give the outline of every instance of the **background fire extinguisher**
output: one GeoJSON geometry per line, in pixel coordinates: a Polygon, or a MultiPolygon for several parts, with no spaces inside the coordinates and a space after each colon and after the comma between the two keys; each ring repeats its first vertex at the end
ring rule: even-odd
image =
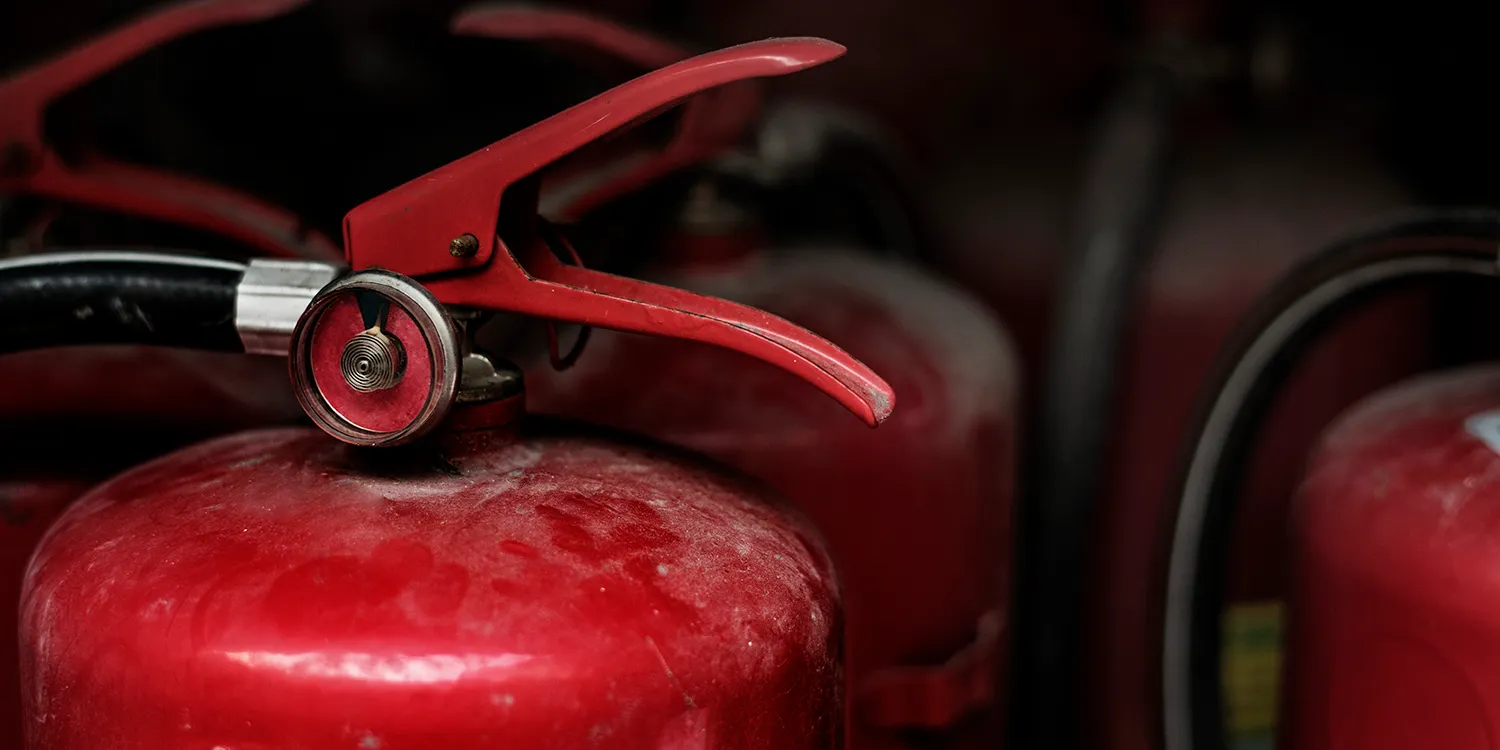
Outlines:
{"type": "MultiPolygon", "coordinates": [[[[1410,200],[1395,171],[1382,166],[1376,142],[1351,136],[1344,123],[1360,111],[1307,104],[1287,68],[1299,64],[1300,38],[1274,16],[1245,38],[1220,39],[1204,19],[1172,29],[1165,19],[1151,20],[1151,43],[1136,48],[1096,130],[1070,221],[1068,263],[1059,264],[1043,251],[1020,248],[1001,222],[987,222],[988,255],[974,245],[949,260],[1011,321],[1050,321],[1050,338],[1030,337],[1029,368],[1042,371],[1039,418],[1028,451],[1036,473],[1022,506],[1017,638],[1029,648],[1017,658],[1013,680],[1028,689],[1018,696],[1016,740],[1029,747],[1152,748],[1156,742],[1155,658],[1145,644],[1155,630],[1155,560],[1168,531],[1160,521],[1182,435],[1189,428],[1193,396],[1237,320],[1279,274],[1324,242],[1410,200]],[[1061,281],[1038,294],[1038,277],[1061,281]]],[[[1421,290],[1385,299],[1322,341],[1273,414],[1275,438],[1259,443],[1234,540],[1233,610],[1226,626],[1233,730],[1239,742],[1269,742],[1274,727],[1282,604],[1281,531],[1304,454],[1327,419],[1377,386],[1429,366],[1435,356],[1428,329],[1435,313],[1432,297],[1421,290]]],[[[953,216],[999,199],[979,185],[953,216]]],[[[1004,192],[1006,199],[1038,196],[1023,182],[1004,192]]],[[[1005,213],[1024,222],[1034,203],[1021,202],[1005,213]]],[[[1055,158],[1046,167],[1053,174],[1069,163],[1055,158]]]]}
{"type": "MultiPolygon", "coordinates": [[[[1492,625],[1474,591],[1485,586],[1481,570],[1483,532],[1468,522],[1488,513],[1486,471],[1496,465],[1486,418],[1496,402],[1492,367],[1409,381],[1373,397],[1347,412],[1324,436],[1314,453],[1289,527],[1290,563],[1284,571],[1292,588],[1282,743],[1293,748],[1394,748],[1413,742],[1458,748],[1490,733],[1490,693],[1474,663],[1483,649],[1465,653],[1492,625]]],[[[1207,388],[1172,505],[1172,535],[1164,568],[1159,643],[1165,748],[1226,748],[1221,651],[1225,598],[1231,579],[1228,553],[1250,469],[1250,455],[1285,385],[1300,374],[1307,351],[1385,293],[1421,282],[1446,281],[1445,290],[1474,291],[1456,282],[1494,277],[1500,222],[1492,211],[1429,212],[1338,243],[1303,263],[1270,291],[1242,327],[1207,388]]]]}

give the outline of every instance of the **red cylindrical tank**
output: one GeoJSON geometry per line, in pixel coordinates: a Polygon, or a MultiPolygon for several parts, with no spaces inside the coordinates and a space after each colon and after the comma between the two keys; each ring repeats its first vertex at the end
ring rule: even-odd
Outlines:
{"type": "Polygon", "coordinates": [[[1289,610],[1291,643],[1284,675],[1287,684],[1281,747],[1296,749],[1391,750],[1414,748],[1492,748],[1500,731],[1500,620],[1495,532],[1500,513],[1500,368],[1489,365],[1420,378],[1382,392],[1349,411],[1325,433],[1299,494],[1295,517],[1293,584],[1289,610]]]}
{"type": "Polygon", "coordinates": [[[21,615],[28,748],[38,750],[338,747],[387,750],[509,747],[832,748],[839,742],[841,614],[834,572],[812,528],[778,507],[763,488],[673,449],[551,431],[487,430],[397,451],[350,448],[312,430],[289,428],[242,433],[201,444],[137,468],[95,489],[66,512],[40,547],[28,574],[21,615]]]}
{"type": "Polygon", "coordinates": [[[537,411],[579,417],[693,448],[769,482],[810,517],[827,539],[841,575],[849,610],[848,657],[851,692],[851,747],[905,749],[941,733],[949,747],[991,746],[999,740],[1001,628],[1009,592],[1011,511],[1014,487],[1019,385],[1012,350],[1001,328],[976,302],[923,272],[849,251],[789,249],[746,253],[668,272],[658,281],[770,311],[833,341],[886,377],[901,399],[901,408],[876,431],[852,422],[833,404],[779,369],[726,352],[672,340],[596,331],[578,367],[561,373],[532,368],[531,401],[537,411]]]}
{"type": "MultiPolygon", "coordinates": [[[[1150,747],[1153,692],[1144,689],[1157,657],[1141,647],[1151,630],[1155,552],[1169,531],[1161,522],[1161,510],[1193,404],[1214,357],[1236,320],[1280,273],[1334,237],[1400,205],[1403,192],[1357,150],[1305,143],[1241,147],[1208,155],[1178,181],[1133,330],[1120,396],[1120,430],[1112,451],[1096,566],[1098,587],[1091,599],[1090,663],[1097,666],[1102,695],[1096,699],[1126,742],[1103,746],[1141,750],[1150,747]]],[[[1245,495],[1237,510],[1228,593],[1231,599],[1225,643],[1231,731],[1241,735],[1269,733],[1274,723],[1275,684],[1252,680],[1258,663],[1274,662],[1280,628],[1276,607],[1280,606],[1286,514],[1303,462],[1321,427],[1341,410],[1375,389],[1421,370],[1430,362],[1430,297],[1414,292],[1385,299],[1345,321],[1311,352],[1272,411],[1246,474],[1245,495]]]]}
{"type": "MultiPolygon", "coordinates": [[[[1149,250],[1126,337],[1102,494],[1086,605],[1082,684],[1085,695],[1085,746],[1107,750],[1148,750],[1155,745],[1153,678],[1159,658],[1143,647],[1156,627],[1152,607],[1156,554],[1170,530],[1161,523],[1163,506],[1195,399],[1225,338],[1260,293],[1281,273],[1331,239],[1404,205],[1406,193],[1357,142],[1316,131],[1276,138],[1209,131],[1187,139],[1155,243],[1149,250]]],[[[1431,361],[1428,319],[1433,314],[1431,297],[1417,290],[1386,298],[1353,316],[1319,344],[1284,389],[1258,445],[1238,513],[1231,561],[1226,680],[1230,682],[1231,728],[1236,734],[1268,737],[1275,721],[1275,681],[1259,679],[1278,658],[1285,514],[1307,451],[1330,418],[1371,390],[1419,371],[1431,361]]],[[[950,269],[1019,327],[1031,373],[1045,344],[1048,298],[1036,281],[1056,277],[1059,253],[1036,249],[1046,238],[1043,216],[1057,220],[1059,248],[1066,214],[1046,186],[1058,191],[1065,182],[1052,173],[1020,172],[1032,187],[1018,187],[1009,179],[987,190],[976,189],[943,204],[971,235],[950,255],[950,269]],[[1005,215],[995,203],[1000,191],[1012,204],[1005,215]],[[1020,216],[1015,206],[1037,207],[1020,216]]]]}
{"type": "MultiPolygon", "coordinates": [[[[6,454],[0,461],[0,518],[7,520],[7,536],[0,559],[0,607],[14,611],[27,561],[39,538],[64,507],[98,481],[143,460],[204,437],[253,426],[291,422],[302,417],[287,382],[285,361],[277,358],[110,346],[68,348],[12,354],[0,359],[0,430],[5,436],[6,454]]],[[[13,649],[0,662],[0,747],[20,747],[22,714],[13,649]]],[[[0,619],[0,642],[16,643],[15,618],[0,619]]]]}

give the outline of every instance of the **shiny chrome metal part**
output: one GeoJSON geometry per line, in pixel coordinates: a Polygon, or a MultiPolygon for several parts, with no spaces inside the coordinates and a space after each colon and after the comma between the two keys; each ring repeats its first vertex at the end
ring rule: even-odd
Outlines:
{"type": "Polygon", "coordinates": [[[255,259],[250,262],[238,287],[236,301],[236,326],[247,353],[282,356],[288,355],[294,329],[313,298],[343,271],[341,267],[322,262],[264,259],[255,259]]]}
{"type": "MultiPolygon", "coordinates": [[[[312,300],[292,334],[290,370],[295,394],[307,415],[322,429],[341,441],[361,446],[387,446],[407,443],[427,433],[443,421],[454,403],[461,369],[460,345],[454,323],[444,308],[425,287],[410,278],[384,270],[374,269],[349,274],[328,285],[312,300]],[[314,374],[313,339],[321,318],[334,302],[356,293],[373,293],[410,316],[423,340],[400,343],[406,357],[427,357],[431,375],[428,389],[414,418],[400,428],[388,430],[365,429],[334,407],[320,388],[314,374]]],[[[399,376],[388,388],[401,382],[399,376]]],[[[363,392],[346,380],[350,387],[363,392]]]]}

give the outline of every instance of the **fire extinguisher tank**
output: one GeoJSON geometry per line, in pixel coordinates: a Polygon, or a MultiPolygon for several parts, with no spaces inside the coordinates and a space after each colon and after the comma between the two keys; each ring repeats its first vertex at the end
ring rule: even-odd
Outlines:
{"type": "Polygon", "coordinates": [[[1326,433],[1301,492],[1295,520],[1297,559],[1291,606],[1291,634],[1282,746],[1295,750],[1398,750],[1412,747],[1492,749],[1500,732],[1500,647],[1500,503],[1500,368],[1482,367],[1410,381],[1362,402],[1326,433]]]}
{"type": "Polygon", "coordinates": [[[852,710],[851,747],[911,748],[915,730],[944,734],[954,748],[995,742],[1001,700],[996,682],[1004,657],[1001,644],[1010,579],[1010,535],[1016,449],[1018,372],[1009,340],[995,320],[967,296],[912,268],[851,251],[789,249],[753,253],[739,265],[675,270],[663,282],[767,310],[829,338],[882,374],[901,397],[901,407],[875,431],[849,421],[835,405],[776,368],[680,341],[596,332],[578,366],[560,374],[533,367],[529,398],[536,410],[589,420],[691,448],[769,482],[809,517],[827,539],[845,588],[849,614],[848,653],[852,710]]]}
{"type": "Polygon", "coordinates": [[[451,434],[439,443],[394,452],[351,448],[310,429],[261,430],[223,438],[161,458],[97,487],[66,512],[41,546],[28,575],[22,606],[22,643],[30,749],[309,748],[380,750],[491,748],[833,748],[841,716],[841,613],[834,574],[814,532],[755,484],[669,448],[588,437],[527,421],[520,436],[506,430],[451,434]]]}

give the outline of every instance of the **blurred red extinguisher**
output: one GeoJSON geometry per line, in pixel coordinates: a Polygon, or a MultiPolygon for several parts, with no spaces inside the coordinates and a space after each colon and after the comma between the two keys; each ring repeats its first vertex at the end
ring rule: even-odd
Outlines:
{"type": "MultiPolygon", "coordinates": [[[[1325,431],[1311,458],[1289,525],[1285,575],[1290,587],[1288,653],[1282,668],[1284,717],[1277,746],[1300,749],[1379,750],[1410,747],[1485,747],[1494,733],[1500,691],[1487,660],[1500,625],[1489,602],[1492,521],[1499,499],[1493,479],[1500,470],[1500,393],[1494,367],[1485,366],[1408,380],[1359,403],[1325,431]]],[[[1220,653],[1231,568],[1227,552],[1240,512],[1250,451],[1264,431],[1275,400],[1330,331],[1397,289],[1423,282],[1494,278],[1500,219],[1492,210],[1430,212],[1336,244],[1300,265],[1263,298],[1224,356],[1189,440],[1184,473],[1176,487],[1157,643],[1161,651],[1164,747],[1173,750],[1227,748],[1224,684],[1220,653]]]]}
{"type": "MultiPolygon", "coordinates": [[[[1161,520],[1182,435],[1190,426],[1192,400],[1234,323],[1279,274],[1327,240],[1404,203],[1405,191],[1342,122],[1248,124],[1230,120],[1224,101],[1235,88],[1271,94],[1286,74],[1289,37],[1273,23],[1246,48],[1204,43],[1173,28],[1197,17],[1179,3],[1155,6],[1149,26],[1161,36],[1135,53],[1095,132],[1071,218],[1056,211],[1069,236],[1055,238],[1052,253],[1018,246],[1046,194],[1027,172],[1013,179],[1003,164],[990,166],[999,188],[955,196],[970,226],[987,231],[948,261],[956,276],[974,284],[1034,345],[1026,365],[1043,371],[1035,440],[1027,442],[1038,475],[1018,514],[1017,640],[1028,645],[1015,659],[1017,741],[1030,746],[1148,750],[1156,746],[1157,656],[1147,645],[1157,626],[1153,603],[1157,555],[1168,531],[1161,520]],[[1037,292],[1048,277],[1061,279],[1053,300],[1037,292]],[[1002,199],[1015,202],[1000,221],[991,212],[1002,199]]],[[[1282,529],[1303,456],[1326,420],[1373,389],[1428,365],[1432,298],[1421,290],[1383,300],[1324,340],[1269,417],[1275,425],[1254,453],[1232,549],[1233,578],[1226,654],[1234,735],[1243,742],[1269,741],[1277,713],[1274,663],[1280,652],[1282,529]]]]}

